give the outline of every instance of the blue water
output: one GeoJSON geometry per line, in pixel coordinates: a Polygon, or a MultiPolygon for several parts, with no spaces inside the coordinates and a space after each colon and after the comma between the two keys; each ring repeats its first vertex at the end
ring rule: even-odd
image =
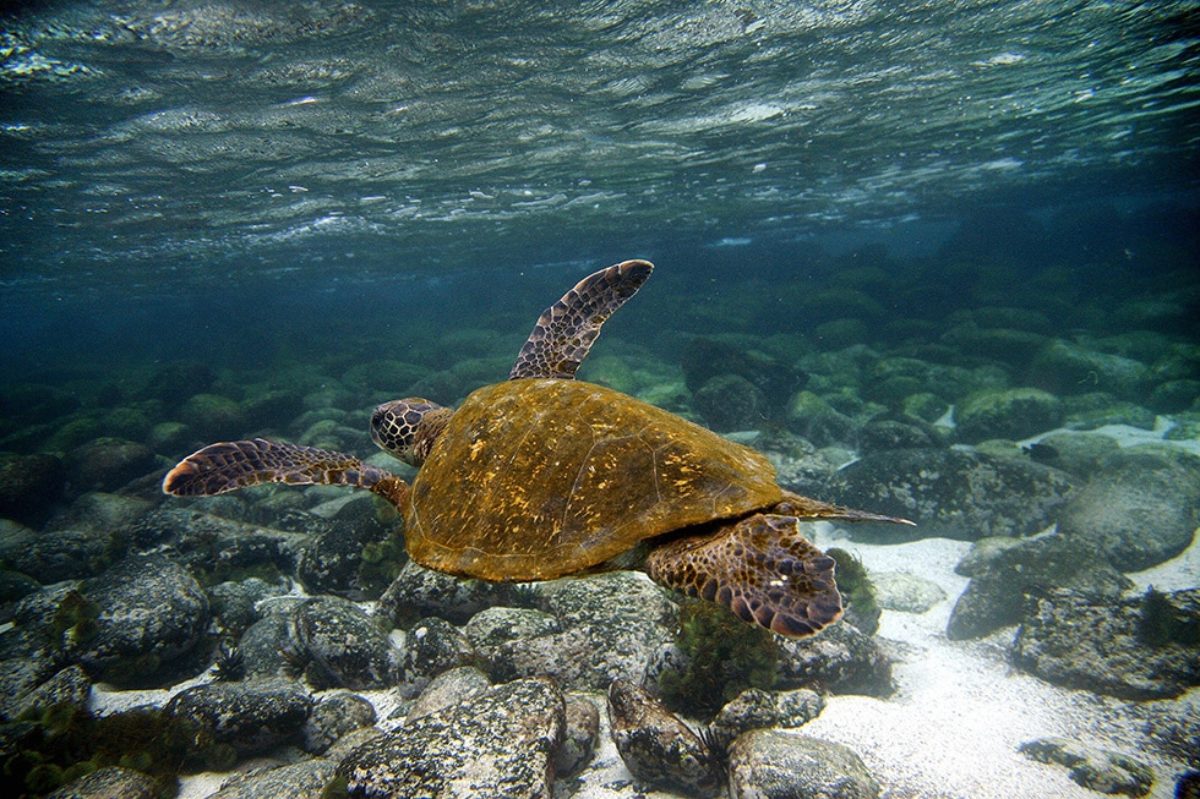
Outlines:
{"type": "MultiPolygon", "coordinates": [[[[207,442],[262,435],[374,456],[366,422],[375,403],[418,392],[446,405],[505,375],[539,313],[589,272],[629,258],[653,260],[654,277],[605,327],[579,377],[609,384],[771,452],[785,487],[819,494],[843,467],[911,444],[937,465],[951,448],[1029,463],[1061,455],[1051,446],[1019,448],[1056,427],[1101,431],[1112,445],[1151,441],[1180,456],[1200,452],[1200,2],[1111,0],[615,2],[113,0],[0,4],[0,478],[0,509],[6,600],[0,607],[5,658],[18,656],[11,600],[62,580],[62,563],[89,578],[111,564],[75,553],[74,527],[95,528],[132,552],[145,542],[96,508],[185,508],[288,530],[287,508],[312,508],[335,492],[321,488],[277,503],[270,491],[188,501],[162,496],[159,481],[170,465],[207,442]],[[952,422],[968,398],[1030,387],[1053,415],[1016,418],[966,437],[952,422]],[[7,570],[24,550],[37,582],[7,570]]],[[[1024,779],[1043,765],[1008,761],[1016,741],[1057,732],[1091,743],[1109,733],[1123,753],[1158,752],[1156,796],[1166,796],[1177,769],[1196,766],[1194,724],[1162,736],[1132,704],[1016,679],[998,638],[947,644],[945,620],[914,626],[886,610],[902,642],[894,707],[910,702],[914,728],[936,734],[880,769],[886,795],[1026,795],[1024,779]],[[975,745],[975,735],[991,746],[965,776],[930,755],[975,745]],[[998,722],[970,717],[983,698],[998,722]],[[968,707],[951,720],[946,703],[968,707]]],[[[974,539],[980,529],[952,529],[955,501],[991,507],[993,488],[1017,511],[1041,501],[1019,481],[916,502],[929,517],[911,535],[974,539]]],[[[862,543],[869,570],[912,570],[961,592],[951,554],[918,547],[911,566],[883,541],[862,543]]],[[[1114,510],[1134,526],[1191,528],[1196,498],[1181,488],[1177,509],[1145,514],[1134,499],[1114,510]]],[[[1147,582],[1194,589],[1196,546],[1174,542],[1147,582]]],[[[210,635],[147,684],[158,689],[205,672],[216,638],[210,635]]],[[[1071,480],[1089,486],[1104,448],[1071,480]]],[[[365,597],[355,574],[329,591],[365,597]]],[[[896,482],[934,482],[923,463],[896,482]]],[[[880,494],[835,499],[873,510],[880,494]]],[[[1054,527],[1057,508],[1020,535],[1054,527]]]]}

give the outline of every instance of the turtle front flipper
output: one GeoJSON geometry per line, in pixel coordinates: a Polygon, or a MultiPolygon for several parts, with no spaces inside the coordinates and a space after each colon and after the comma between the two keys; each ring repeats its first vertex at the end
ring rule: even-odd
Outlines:
{"type": "Polygon", "coordinates": [[[508,379],[533,378],[572,379],[591,347],[605,321],[630,298],[634,295],[650,275],[654,265],[644,260],[630,260],[598,271],[580,281],[559,300],[543,312],[523,347],[508,379]]]}
{"type": "Polygon", "coordinates": [[[714,532],[684,537],[654,547],[647,556],[645,567],[652,580],[685,594],[725,605],[743,620],[792,638],[812,635],[842,617],[842,604],[834,576],[835,563],[800,534],[796,517],[758,513],[726,526],[714,532]]]}
{"type": "Polygon", "coordinates": [[[242,488],[266,483],[343,485],[371,490],[387,499],[399,508],[407,494],[407,485],[395,475],[346,454],[316,448],[260,439],[213,443],[188,456],[167,473],[162,484],[163,493],[179,496],[211,496],[242,488]]]}

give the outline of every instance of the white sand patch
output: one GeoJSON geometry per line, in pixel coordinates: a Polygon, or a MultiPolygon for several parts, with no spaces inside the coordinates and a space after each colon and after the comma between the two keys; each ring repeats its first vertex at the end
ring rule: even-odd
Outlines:
{"type": "Polygon", "coordinates": [[[1168,416],[1157,416],[1153,431],[1122,424],[1106,425],[1084,431],[1071,430],[1063,428],[1047,431],[1017,442],[1021,446],[1027,446],[1053,434],[1074,433],[1100,434],[1113,439],[1122,448],[1148,444],[1171,446],[1200,457],[1200,440],[1193,439],[1185,440],[1168,440],[1163,437],[1178,424],[1168,416]]]}
{"type": "MultiPolygon", "coordinates": [[[[1007,628],[979,641],[956,642],[945,639],[946,624],[955,601],[968,581],[952,569],[971,544],[947,539],[927,539],[895,545],[864,544],[847,540],[839,529],[822,523],[815,534],[819,547],[841,546],[860,558],[869,571],[907,571],[939,584],[949,597],[922,615],[883,610],[878,636],[894,643],[896,694],[886,699],[847,695],[830,697],[823,714],[796,732],[842,743],[856,751],[883,787],[883,799],[1005,799],[1027,797],[1095,799],[1099,794],[1072,783],[1065,767],[1037,763],[1016,751],[1022,741],[1058,735],[1086,745],[1126,752],[1155,768],[1157,778],[1150,797],[1172,797],[1174,775],[1183,765],[1157,759],[1142,727],[1151,710],[1135,703],[1060,688],[1012,668],[1005,657],[1016,628],[1007,628]]],[[[1164,590],[1196,586],[1200,568],[1200,544],[1196,545],[1169,563],[1130,577],[1151,582],[1164,590]]]]}

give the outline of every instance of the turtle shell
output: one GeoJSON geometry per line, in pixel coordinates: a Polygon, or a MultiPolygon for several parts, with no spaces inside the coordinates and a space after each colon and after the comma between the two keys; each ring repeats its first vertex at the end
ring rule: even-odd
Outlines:
{"type": "Polygon", "coordinates": [[[548,579],[585,570],[634,547],[640,541],[692,525],[737,516],[772,505],[782,499],[773,468],[762,455],[670,413],[607,388],[575,380],[521,379],[487,386],[471,394],[448,423],[414,481],[406,522],[406,545],[412,559],[435,570],[492,580],[548,579]]]}

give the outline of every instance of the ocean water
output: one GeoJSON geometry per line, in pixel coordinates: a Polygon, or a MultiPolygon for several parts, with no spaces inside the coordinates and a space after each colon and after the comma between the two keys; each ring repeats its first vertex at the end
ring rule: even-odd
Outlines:
{"type": "MultiPolygon", "coordinates": [[[[209,682],[217,644],[245,631],[220,614],[212,585],[247,577],[203,565],[184,527],[147,538],[145,516],[175,507],[294,533],[269,575],[286,597],[350,597],[375,613],[381,585],[298,577],[298,555],[318,533],[288,518],[340,496],[334,489],[259,489],[214,500],[165,499],[157,488],[165,469],[206,442],[262,436],[336,449],[399,470],[373,448],[367,424],[376,403],[416,393],[449,406],[505,375],[540,312],[591,271],[633,257],[655,262],[653,278],[605,327],[579,376],[629,393],[766,452],[788,489],[915,520],[915,531],[818,525],[811,533],[822,548],[843,547],[878,575],[912,574],[943,594],[920,611],[885,602],[875,638],[891,660],[891,691],[835,685],[812,733],[857,751],[885,796],[1091,796],[1059,767],[1016,752],[1025,741],[1054,735],[1144,760],[1157,797],[1195,777],[1199,555],[1191,534],[1200,518],[1200,115],[1196,114],[1200,6],[1194,2],[581,2],[128,2],[4,4],[0,13],[0,490],[5,718],[59,667],[84,663],[97,716],[209,682]],[[61,591],[99,592],[93,580],[152,550],[182,565],[209,591],[200,634],[141,680],[112,670],[138,652],[85,656],[61,641],[33,646],[23,633],[62,615],[61,591]],[[1017,607],[1063,585],[1146,617],[1151,585],[1175,598],[1155,677],[1069,675],[1023,661],[1016,641],[1039,617],[1017,607]],[[1040,572],[1035,584],[1016,586],[1000,565],[982,579],[959,564],[992,535],[1029,547],[1036,564],[1101,552],[1094,569],[1040,572]],[[992,622],[965,621],[964,594],[1006,595],[992,622]],[[950,468],[970,485],[934,486],[930,473],[950,468]],[[1096,584],[1129,580],[1106,595],[1096,584]]],[[[655,782],[629,773],[604,733],[599,754],[559,796],[618,797],[655,782]]],[[[385,680],[358,686],[381,708],[396,704],[385,680]]],[[[184,796],[209,796],[221,781],[184,777],[184,796]]],[[[559,677],[565,688],[604,691],[596,677],[559,677]]],[[[625,675],[658,686],[644,663],[625,675]]]]}

